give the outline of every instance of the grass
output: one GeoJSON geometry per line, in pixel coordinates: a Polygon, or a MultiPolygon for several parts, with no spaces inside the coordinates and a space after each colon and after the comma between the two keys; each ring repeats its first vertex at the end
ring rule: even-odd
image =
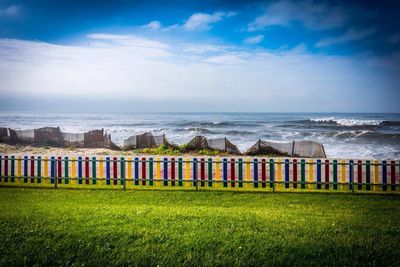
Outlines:
{"type": "Polygon", "coordinates": [[[0,266],[27,265],[51,265],[80,266],[133,265],[174,266],[178,265],[205,266],[226,265],[248,266],[271,265],[300,266],[308,265],[363,266],[400,266],[400,195],[367,195],[300,193],[254,193],[191,191],[99,190],[72,190],[0,188],[0,266]]]}

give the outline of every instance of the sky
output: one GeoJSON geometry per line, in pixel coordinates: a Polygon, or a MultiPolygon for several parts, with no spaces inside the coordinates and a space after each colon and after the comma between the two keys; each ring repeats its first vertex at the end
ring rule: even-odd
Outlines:
{"type": "Polygon", "coordinates": [[[400,3],[396,1],[313,1],[309,0],[247,1],[172,1],[128,1],[124,0],[106,1],[33,0],[27,1],[0,0],[0,111],[152,112],[400,112],[400,3]]]}

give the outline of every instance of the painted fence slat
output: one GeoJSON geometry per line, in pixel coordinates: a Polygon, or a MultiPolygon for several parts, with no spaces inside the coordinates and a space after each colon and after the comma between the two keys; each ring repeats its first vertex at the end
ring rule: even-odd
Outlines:
{"type": "Polygon", "coordinates": [[[9,171],[8,162],[8,156],[5,156],[4,159],[5,163],[4,161],[4,168],[5,182],[8,182],[9,178],[9,176],[8,169],[9,171]]]}
{"type": "Polygon", "coordinates": [[[106,185],[110,185],[111,183],[111,178],[110,157],[106,157],[106,185]]]}
{"type": "Polygon", "coordinates": [[[154,185],[154,180],[153,182],[154,177],[153,170],[153,158],[151,158],[153,157],[149,158],[149,170],[148,174],[149,178],[149,185],[152,186],[154,185]]]}
{"type": "Polygon", "coordinates": [[[391,191],[395,191],[396,189],[396,178],[395,165],[395,161],[391,161],[391,187],[391,191]]]}
{"type": "MultiPolygon", "coordinates": [[[[65,184],[69,184],[69,164],[68,157],[64,157],[64,182],[65,184]]],[[[39,161],[38,162],[39,164],[39,161]]]]}
{"type": "Polygon", "coordinates": [[[282,159],[277,159],[277,183],[278,181],[277,186],[277,188],[280,188],[281,187],[280,183],[282,182],[282,159]]]}
{"type": "Polygon", "coordinates": [[[135,157],[134,162],[134,166],[135,178],[134,176],[135,180],[134,185],[138,186],[139,184],[139,158],[137,157],[135,157]]]}
{"type": "Polygon", "coordinates": [[[240,159],[238,159],[238,186],[239,188],[243,188],[243,161],[240,157],[240,159]]]}
{"type": "Polygon", "coordinates": [[[346,183],[346,167],[345,163],[346,164],[345,160],[341,160],[341,187],[340,185],[341,190],[344,190],[345,186],[344,184],[346,183]]]}
{"type": "Polygon", "coordinates": [[[42,161],[41,156],[38,156],[37,159],[37,183],[40,184],[42,183],[42,161]]]}
{"type": "MultiPolygon", "coordinates": [[[[24,156],[24,183],[28,183],[28,156],[24,156]]],[[[5,172],[5,182],[7,182],[7,175],[5,172]]],[[[54,181],[53,182],[54,184],[54,181]]]]}
{"type": "Polygon", "coordinates": [[[327,190],[329,189],[330,175],[330,164],[329,160],[325,160],[325,189],[327,190]]]}
{"type": "Polygon", "coordinates": [[[317,162],[317,189],[321,189],[321,160],[318,159],[317,162]]]}
{"type": "Polygon", "coordinates": [[[125,177],[126,179],[125,170],[125,159],[126,158],[122,157],[120,159],[120,184],[124,186],[126,185],[126,184],[125,177]]]}
{"type": "Polygon", "coordinates": [[[258,159],[254,159],[253,174],[254,188],[258,188],[258,159]]]}
{"type": "Polygon", "coordinates": [[[338,189],[338,171],[337,160],[333,160],[333,189],[336,190],[338,189]]]}
{"type": "Polygon", "coordinates": [[[382,190],[385,191],[387,190],[387,163],[386,161],[382,161],[382,190]]]}
{"type": "Polygon", "coordinates": [[[163,165],[163,176],[164,180],[163,184],[164,186],[168,186],[168,158],[164,158],[163,165]]]}
{"type": "Polygon", "coordinates": [[[193,158],[193,186],[196,187],[197,187],[197,177],[198,179],[197,174],[197,158],[193,158]]]}
{"type": "Polygon", "coordinates": [[[206,159],[202,158],[200,160],[200,177],[201,183],[200,181],[200,186],[203,187],[205,186],[205,160],[206,159]]]}
{"type": "MultiPolygon", "coordinates": [[[[35,157],[33,156],[31,156],[30,163],[30,182],[33,183],[34,183],[35,171],[34,166],[35,168],[35,157]]],[[[61,177],[61,174],[58,176],[61,177]]]]}
{"type": "Polygon", "coordinates": [[[289,188],[290,186],[290,182],[289,184],[290,179],[289,168],[289,159],[285,159],[285,188],[289,188]]]}
{"type": "Polygon", "coordinates": [[[262,187],[262,188],[266,188],[266,161],[267,160],[263,159],[261,161],[261,177],[262,183],[261,181],[262,187]]]}
{"type": "Polygon", "coordinates": [[[359,160],[357,162],[357,184],[358,190],[362,190],[362,162],[363,161],[359,160]]]}
{"type": "Polygon", "coordinates": [[[246,182],[246,188],[250,188],[250,183],[251,179],[250,174],[251,171],[250,160],[248,157],[246,160],[246,178],[245,176],[246,182]]]}
{"type": "Polygon", "coordinates": [[[235,159],[231,159],[230,169],[231,175],[231,187],[234,188],[235,186],[235,179],[236,181],[235,172],[235,159]]]}
{"type": "Polygon", "coordinates": [[[268,160],[270,161],[269,167],[270,175],[270,188],[275,189],[275,167],[274,160],[272,159],[268,160]]]}
{"type": "Polygon", "coordinates": [[[115,157],[114,156],[112,161],[113,163],[113,184],[116,185],[118,184],[118,177],[117,162],[117,158],[115,157]]]}
{"type": "Polygon", "coordinates": [[[170,170],[171,176],[171,186],[175,186],[175,158],[171,158],[170,170]]]}
{"type": "Polygon", "coordinates": [[[375,165],[373,166],[374,172],[374,187],[373,185],[374,190],[378,190],[379,176],[379,172],[378,163],[379,163],[376,159],[373,164],[375,165]]]}
{"type": "Polygon", "coordinates": [[[351,191],[355,189],[353,187],[354,183],[354,164],[353,160],[350,160],[349,163],[349,188],[351,191]]]}
{"type": "Polygon", "coordinates": [[[10,159],[10,165],[12,166],[10,166],[11,182],[14,183],[15,181],[15,156],[11,156],[10,159]]]}
{"type": "Polygon", "coordinates": [[[223,185],[223,187],[227,187],[228,183],[227,182],[227,159],[224,158],[223,161],[223,182],[224,180],[223,185]]]}
{"type": "Polygon", "coordinates": [[[215,173],[216,187],[219,188],[221,187],[220,180],[221,180],[220,177],[220,160],[221,159],[217,158],[215,160],[215,173]]]}
{"type": "Polygon", "coordinates": [[[301,159],[301,168],[300,166],[301,172],[301,189],[305,189],[306,188],[305,179],[305,160],[303,159],[301,159]]]}
{"type": "Polygon", "coordinates": [[[178,186],[182,187],[183,185],[183,160],[184,159],[180,158],[178,160],[178,186]]]}
{"type": "Polygon", "coordinates": [[[96,157],[92,157],[92,184],[95,184],[93,185],[97,184],[97,170],[96,157]]]}
{"type": "Polygon", "coordinates": [[[212,181],[213,179],[213,175],[212,158],[209,158],[208,161],[208,187],[212,187],[213,185],[212,181]]]}
{"type": "Polygon", "coordinates": [[[297,180],[298,176],[297,178],[298,173],[297,168],[297,159],[293,159],[293,164],[292,162],[293,170],[293,188],[297,189],[297,180]]]}
{"type": "MultiPolygon", "coordinates": [[[[85,184],[88,185],[90,184],[89,177],[90,179],[89,170],[89,157],[85,157],[85,161],[84,159],[85,165],[84,163],[85,171],[85,184]]],[[[115,185],[115,182],[114,183],[115,185]]]]}
{"type": "Polygon", "coordinates": [[[191,159],[187,158],[185,160],[185,178],[186,182],[185,183],[185,187],[189,187],[191,186],[190,179],[191,179],[190,172],[190,160],[191,159]]]}
{"type": "Polygon", "coordinates": [[[142,186],[146,186],[146,181],[147,177],[146,172],[146,158],[144,157],[142,157],[141,175],[142,182],[142,186]]]}
{"type": "Polygon", "coordinates": [[[371,186],[370,173],[370,162],[368,159],[366,162],[366,190],[371,190],[371,186]]]}
{"type": "Polygon", "coordinates": [[[159,187],[161,186],[161,158],[157,157],[156,160],[156,186],[159,187]]]}
{"type": "MultiPolygon", "coordinates": [[[[82,172],[82,157],[78,157],[78,184],[82,184],[83,181],[82,180],[83,177],[82,172]]],[[[108,171],[110,166],[109,165],[109,158],[108,161],[108,171]]]]}
{"type": "Polygon", "coordinates": [[[314,181],[314,162],[313,160],[309,160],[308,165],[308,183],[309,181],[308,189],[311,189],[316,187],[312,184],[314,181]]]}

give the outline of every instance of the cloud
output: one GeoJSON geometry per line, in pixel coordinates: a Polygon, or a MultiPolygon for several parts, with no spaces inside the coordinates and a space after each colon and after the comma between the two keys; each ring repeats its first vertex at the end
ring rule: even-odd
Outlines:
{"type": "Polygon", "coordinates": [[[15,5],[13,5],[3,9],[0,9],[0,18],[8,18],[17,17],[20,13],[20,7],[15,5]]]}
{"type": "Polygon", "coordinates": [[[376,28],[371,28],[359,30],[353,29],[355,28],[350,28],[343,34],[337,37],[321,39],[315,46],[318,47],[324,47],[333,45],[346,43],[349,42],[361,40],[366,38],[370,36],[376,32],[376,28]]]}
{"type": "Polygon", "coordinates": [[[340,8],[323,4],[317,4],[307,1],[301,1],[297,2],[282,0],[268,5],[262,15],[255,18],[252,22],[248,24],[248,31],[254,31],[261,30],[269,26],[280,26],[289,27],[294,22],[301,22],[305,28],[313,30],[320,30],[337,28],[343,26],[348,17],[340,8]]]}
{"type": "Polygon", "coordinates": [[[220,21],[224,18],[227,17],[231,17],[235,15],[237,13],[231,12],[215,12],[211,14],[201,13],[196,13],[190,16],[187,20],[182,26],[185,30],[189,31],[198,30],[207,30],[211,28],[213,24],[220,21]]]}
{"type": "Polygon", "coordinates": [[[252,44],[257,44],[261,42],[264,38],[264,35],[258,35],[250,37],[249,37],[245,39],[244,40],[245,43],[252,44]]]}
{"type": "Polygon", "coordinates": [[[153,103],[157,101],[164,103],[184,103],[178,109],[190,111],[193,103],[213,108],[221,107],[218,103],[231,103],[224,106],[226,111],[242,110],[251,111],[290,111],[323,111],[340,101],[346,112],[354,107],[369,109],[369,101],[378,99],[390,86],[384,79],[388,73],[374,66],[374,61],[367,65],[363,59],[308,54],[300,49],[290,51],[244,50],[238,47],[224,47],[198,43],[190,44],[168,43],[133,35],[116,35],[100,33],[92,33],[77,44],[62,45],[43,42],[11,39],[0,39],[0,98],[16,96],[22,99],[38,98],[49,99],[107,99],[110,106],[118,106],[121,101],[131,101],[133,109],[136,103],[157,110],[153,103]],[[342,101],[344,94],[349,101],[342,101]]]}
{"type": "Polygon", "coordinates": [[[142,26],[144,28],[150,29],[153,30],[157,30],[161,29],[162,26],[160,22],[158,21],[151,21],[151,22],[147,24],[142,26]]]}

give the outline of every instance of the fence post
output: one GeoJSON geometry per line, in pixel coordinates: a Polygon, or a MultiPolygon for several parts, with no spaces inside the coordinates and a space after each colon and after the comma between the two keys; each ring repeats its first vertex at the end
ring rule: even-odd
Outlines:
{"type": "Polygon", "coordinates": [[[15,156],[11,156],[11,171],[10,169],[11,173],[11,182],[14,183],[15,181],[15,156]]]}
{"type": "Polygon", "coordinates": [[[290,186],[290,179],[289,175],[290,177],[289,170],[289,159],[285,159],[285,188],[289,188],[290,186]]]}
{"type": "Polygon", "coordinates": [[[335,160],[337,159],[333,160],[333,189],[336,190],[338,189],[338,175],[337,160],[335,160]]]}

